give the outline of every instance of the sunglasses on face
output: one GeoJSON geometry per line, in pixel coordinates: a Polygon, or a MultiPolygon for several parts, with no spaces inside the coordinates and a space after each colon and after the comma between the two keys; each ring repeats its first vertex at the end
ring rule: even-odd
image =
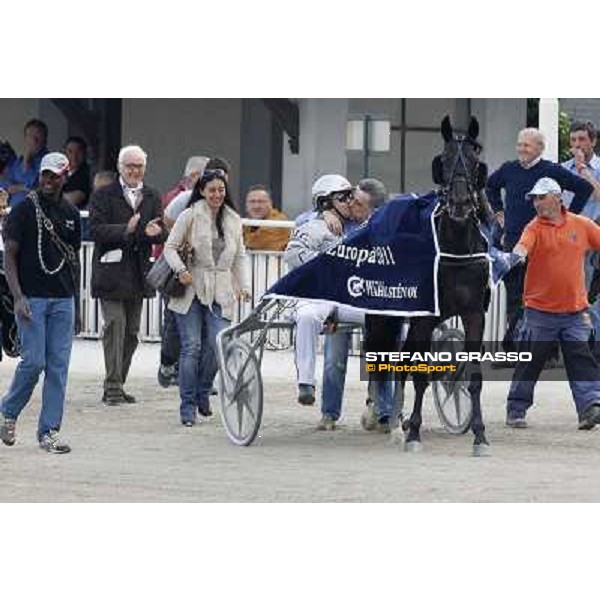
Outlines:
{"type": "Polygon", "coordinates": [[[204,171],[203,176],[204,177],[218,176],[222,177],[226,177],[227,175],[226,171],[222,169],[209,169],[204,171]]]}
{"type": "Polygon", "coordinates": [[[332,199],[344,203],[348,203],[354,199],[354,191],[352,188],[351,190],[347,190],[335,193],[332,195],[332,199]]]}

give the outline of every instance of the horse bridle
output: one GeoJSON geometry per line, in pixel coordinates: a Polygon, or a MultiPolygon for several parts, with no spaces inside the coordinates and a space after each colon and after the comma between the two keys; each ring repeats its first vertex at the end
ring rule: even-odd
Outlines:
{"type": "Polygon", "coordinates": [[[463,150],[463,147],[467,140],[466,136],[455,136],[454,140],[457,144],[457,152],[447,183],[441,187],[440,193],[444,204],[444,210],[447,211],[450,204],[451,192],[452,184],[454,180],[458,166],[462,165],[465,175],[469,200],[471,208],[470,212],[478,219],[477,213],[478,209],[477,197],[478,198],[477,188],[473,181],[467,165],[463,150]]]}

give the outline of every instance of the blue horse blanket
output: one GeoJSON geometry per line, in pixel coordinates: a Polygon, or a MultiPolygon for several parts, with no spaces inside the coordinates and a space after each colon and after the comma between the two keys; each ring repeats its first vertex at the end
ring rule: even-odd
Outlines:
{"type": "MultiPolygon", "coordinates": [[[[408,195],[398,196],[388,202],[365,223],[345,236],[335,245],[284,276],[265,293],[265,298],[285,298],[315,300],[350,306],[372,313],[402,316],[439,316],[437,277],[440,254],[433,219],[440,200],[434,191],[423,196],[408,195]]],[[[494,258],[490,256],[490,263],[495,264],[494,258]]],[[[499,271],[493,279],[501,277],[499,271]]]]}

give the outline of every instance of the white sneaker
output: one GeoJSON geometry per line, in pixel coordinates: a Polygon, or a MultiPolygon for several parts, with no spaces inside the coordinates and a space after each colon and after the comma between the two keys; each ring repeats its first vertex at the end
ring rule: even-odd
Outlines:
{"type": "Polygon", "coordinates": [[[63,454],[71,452],[70,446],[58,438],[58,433],[52,430],[44,435],[40,441],[39,444],[40,447],[50,453],[59,454],[63,454]]]}

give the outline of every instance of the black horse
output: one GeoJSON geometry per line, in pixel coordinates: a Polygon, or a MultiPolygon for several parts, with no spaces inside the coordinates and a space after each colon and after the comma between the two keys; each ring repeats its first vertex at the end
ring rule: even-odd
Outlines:
{"type": "MultiPolygon", "coordinates": [[[[412,317],[403,351],[409,352],[431,352],[433,331],[439,323],[456,316],[461,317],[465,333],[465,352],[481,352],[486,312],[490,302],[489,267],[487,256],[487,244],[480,232],[481,222],[490,223],[494,218],[483,192],[484,166],[479,160],[480,145],[477,141],[479,126],[477,120],[472,117],[466,137],[454,134],[449,118],[445,117],[440,127],[445,144],[442,155],[433,160],[434,177],[440,184],[440,203],[434,221],[437,232],[440,254],[438,281],[440,317],[412,317]]],[[[467,378],[472,405],[472,429],[474,436],[473,455],[480,456],[489,454],[489,445],[486,439],[480,401],[482,385],[481,367],[477,360],[467,364],[463,377],[467,378]]],[[[397,350],[397,339],[402,323],[402,318],[368,315],[365,349],[383,352],[397,350]]],[[[421,447],[420,433],[423,397],[428,384],[427,374],[413,373],[415,392],[414,408],[409,421],[403,425],[407,431],[405,449],[417,452],[421,447]]],[[[402,398],[406,374],[402,373],[397,377],[395,400],[402,398]]]]}

